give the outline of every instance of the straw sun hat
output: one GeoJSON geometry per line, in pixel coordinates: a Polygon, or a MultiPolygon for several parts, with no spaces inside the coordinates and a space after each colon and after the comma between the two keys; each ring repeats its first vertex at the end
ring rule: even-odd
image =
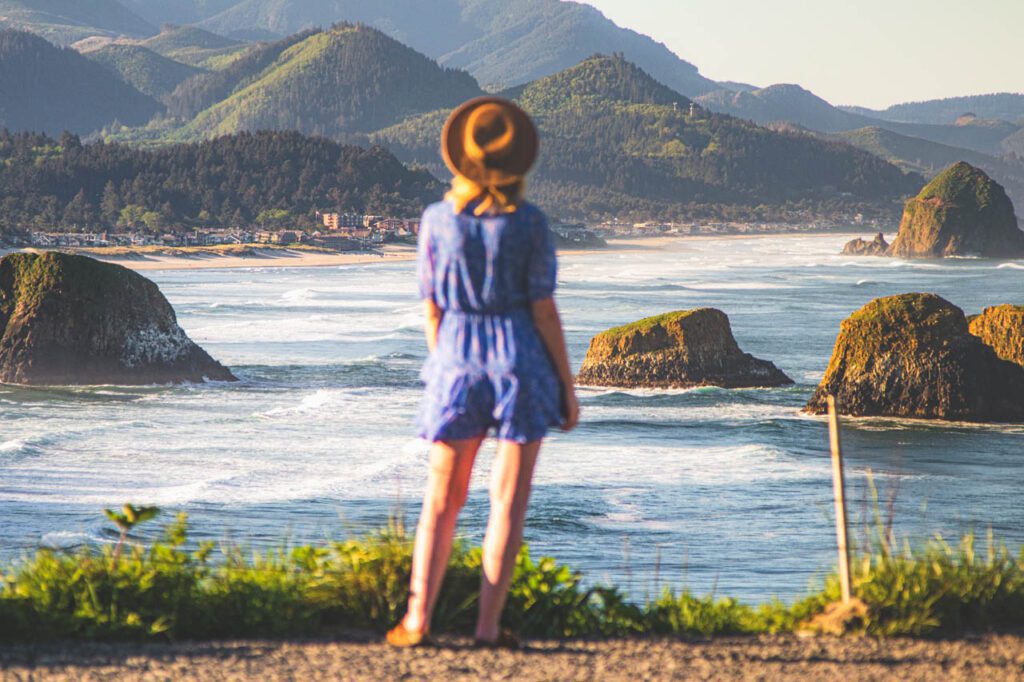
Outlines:
{"type": "Polygon", "coordinates": [[[497,97],[480,97],[466,102],[454,110],[445,125],[442,135],[442,154],[446,164],[452,172],[485,187],[503,186],[522,180],[533,164],[538,154],[538,134],[532,121],[523,110],[508,100],[497,97]]]}

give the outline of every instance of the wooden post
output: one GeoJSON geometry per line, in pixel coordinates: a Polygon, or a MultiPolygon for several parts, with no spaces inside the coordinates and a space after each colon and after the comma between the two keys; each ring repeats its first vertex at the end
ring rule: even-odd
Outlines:
{"type": "Polygon", "coordinates": [[[839,424],[839,419],[835,396],[830,394],[827,398],[829,421],[829,426],[833,479],[837,539],[839,558],[839,576],[843,603],[849,603],[851,598],[849,559],[849,553],[847,541],[847,526],[841,440],[839,424]]]}

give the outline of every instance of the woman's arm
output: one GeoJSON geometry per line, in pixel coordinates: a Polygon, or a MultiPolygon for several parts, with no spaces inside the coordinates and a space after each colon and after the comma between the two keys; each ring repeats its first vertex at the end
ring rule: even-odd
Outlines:
{"type": "Polygon", "coordinates": [[[436,348],[439,327],[443,318],[443,310],[437,306],[433,300],[429,299],[424,299],[424,307],[426,320],[425,325],[425,335],[428,348],[432,354],[436,348]]]}
{"type": "Polygon", "coordinates": [[[551,357],[563,387],[564,415],[565,420],[562,426],[563,430],[570,431],[577,425],[579,418],[579,406],[574,387],[574,377],[571,370],[560,317],[553,297],[532,301],[532,314],[535,325],[551,357]]]}

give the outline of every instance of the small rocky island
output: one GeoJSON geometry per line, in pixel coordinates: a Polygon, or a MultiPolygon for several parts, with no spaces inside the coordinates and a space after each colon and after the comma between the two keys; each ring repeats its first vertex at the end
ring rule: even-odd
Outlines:
{"type": "Polygon", "coordinates": [[[884,233],[879,232],[873,241],[869,241],[859,238],[852,240],[845,245],[841,255],[874,256],[887,256],[890,246],[884,237],[884,233]]]}
{"type": "Polygon", "coordinates": [[[979,257],[990,258],[1024,258],[1024,233],[1019,228],[1013,205],[1002,186],[991,179],[981,170],[965,162],[958,162],[943,171],[924,187],[920,193],[906,203],[897,238],[880,254],[885,240],[877,238],[873,243],[858,239],[848,243],[842,255],[886,255],[907,258],[979,257]]]}
{"type": "Polygon", "coordinates": [[[843,321],[826,374],[805,410],[817,414],[825,413],[829,393],[836,395],[841,413],[858,416],[891,416],[983,422],[1024,422],[1024,367],[1001,358],[994,349],[970,330],[963,311],[937,295],[917,293],[893,296],[872,301],[843,321]]]}
{"type": "Polygon", "coordinates": [[[593,338],[577,379],[580,384],[629,388],[689,388],[703,386],[718,386],[727,388],[770,387],[792,384],[792,380],[770,362],[758,359],[742,351],[733,336],[728,318],[722,311],[710,307],[686,311],[679,311],[648,318],[603,332],[593,338]]]}
{"type": "Polygon", "coordinates": [[[35,385],[81,385],[114,384],[127,385],[236,380],[232,373],[195,344],[178,325],[172,307],[153,282],[128,269],[82,256],[53,252],[39,253],[12,253],[0,259],[0,383],[35,385]]]}

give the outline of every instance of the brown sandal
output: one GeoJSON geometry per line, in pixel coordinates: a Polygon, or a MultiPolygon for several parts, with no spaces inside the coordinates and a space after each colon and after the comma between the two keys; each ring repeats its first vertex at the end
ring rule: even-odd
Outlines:
{"type": "Polygon", "coordinates": [[[521,642],[511,630],[503,629],[499,632],[497,639],[492,642],[478,639],[474,640],[474,644],[475,648],[517,650],[521,648],[521,642]]]}
{"type": "Polygon", "coordinates": [[[386,639],[387,643],[396,648],[412,648],[429,646],[433,646],[434,643],[430,636],[429,631],[417,632],[412,632],[406,629],[403,622],[401,622],[386,633],[386,639]]]}

